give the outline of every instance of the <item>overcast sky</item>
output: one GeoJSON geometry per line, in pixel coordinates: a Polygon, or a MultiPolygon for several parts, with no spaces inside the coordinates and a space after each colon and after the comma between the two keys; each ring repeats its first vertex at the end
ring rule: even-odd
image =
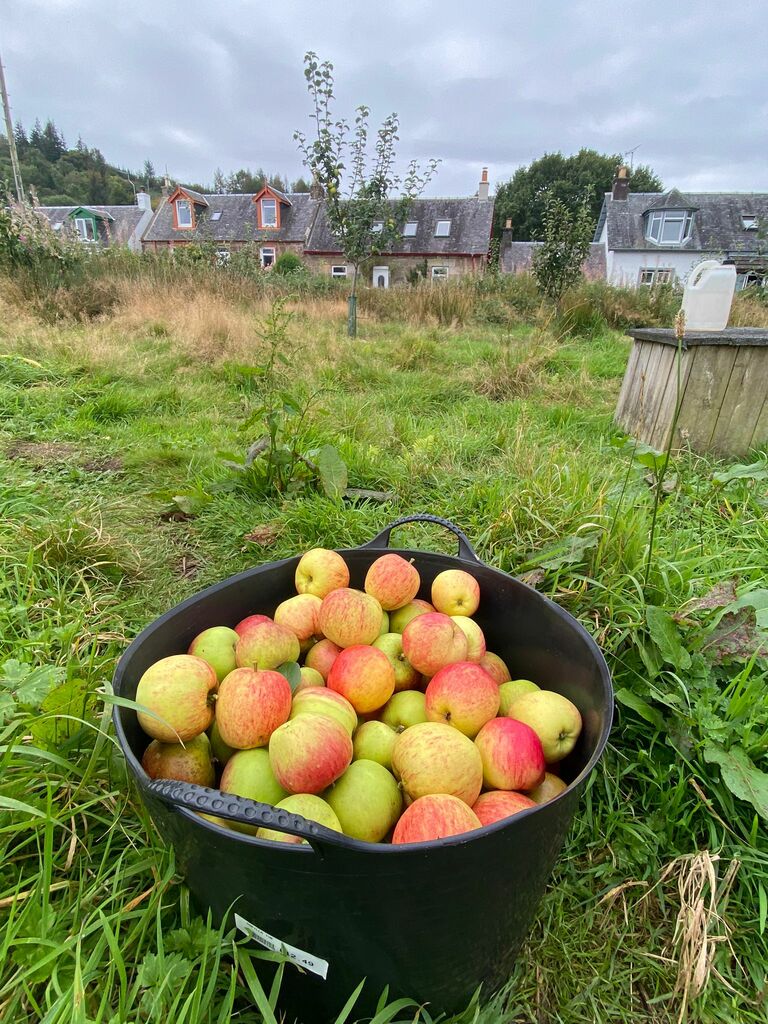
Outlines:
{"type": "Polygon", "coordinates": [[[356,104],[367,102],[378,121],[393,109],[401,116],[401,157],[442,158],[431,194],[471,194],[485,165],[495,183],[546,151],[574,152],[584,145],[609,153],[636,148],[635,161],[650,164],[667,185],[692,190],[768,190],[768,0],[647,3],[619,0],[282,0],[278,3],[235,0],[3,0],[0,6],[0,45],[15,119],[30,127],[36,117],[53,119],[73,146],[79,134],[113,163],[139,169],[147,158],[176,180],[211,183],[214,168],[260,167],[295,178],[303,169],[292,138],[294,129],[310,126],[301,57],[310,48],[336,65],[338,114],[351,115],[356,104]]]}

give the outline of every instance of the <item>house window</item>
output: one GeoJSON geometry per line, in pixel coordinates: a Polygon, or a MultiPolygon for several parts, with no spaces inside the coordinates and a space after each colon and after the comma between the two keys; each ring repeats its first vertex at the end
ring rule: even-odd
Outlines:
{"type": "Polygon", "coordinates": [[[744,230],[757,230],[758,226],[757,217],[754,215],[742,214],[742,225],[744,230]]]}
{"type": "Polygon", "coordinates": [[[80,240],[85,241],[95,241],[95,224],[93,220],[89,218],[75,218],[75,227],[80,240]]]}
{"type": "Polygon", "coordinates": [[[264,228],[272,228],[277,227],[277,199],[264,198],[260,201],[261,211],[261,226],[264,228]]]}
{"type": "Polygon", "coordinates": [[[381,233],[383,230],[383,221],[374,221],[371,229],[373,233],[381,233]]]}
{"type": "Polygon", "coordinates": [[[444,266],[435,266],[431,268],[431,277],[432,281],[439,281],[446,280],[448,276],[448,268],[444,266]]]}
{"type": "Polygon", "coordinates": [[[214,222],[219,220],[222,215],[222,211],[213,211],[210,216],[210,220],[214,222]]]}
{"type": "Polygon", "coordinates": [[[649,214],[646,237],[650,240],[662,245],[675,245],[680,244],[690,236],[692,221],[692,212],[683,210],[666,210],[662,211],[653,211],[649,214]]]}
{"type": "Polygon", "coordinates": [[[347,274],[347,269],[346,265],[335,265],[331,267],[331,276],[334,278],[346,278],[347,274]]]}
{"type": "Polygon", "coordinates": [[[435,237],[446,237],[450,236],[451,220],[438,220],[436,224],[435,233],[435,237]]]}
{"type": "Polygon", "coordinates": [[[260,250],[261,266],[265,268],[272,266],[275,261],[275,247],[262,247],[260,250]]]}
{"type": "Polygon", "coordinates": [[[403,233],[403,237],[413,237],[417,234],[418,222],[406,222],[404,226],[403,233]]]}
{"type": "Polygon", "coordinates": [[[176,212],[177,228],[191,228],[193,225],[191,203],[186,200],[177,200],[175,204],[176,212]]]}
{"type": "Polygon", "coordinates": [[[638,283],[642,286],[651,286],[671,283],[675,277],[673,268],[644,268],[640,270],[638,283]]]}

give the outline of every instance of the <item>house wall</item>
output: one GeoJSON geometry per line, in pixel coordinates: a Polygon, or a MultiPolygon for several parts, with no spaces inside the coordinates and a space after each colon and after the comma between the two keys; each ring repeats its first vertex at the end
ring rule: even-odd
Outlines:
{"type": "Polygon", "coordinates": [[[607,257],[607,279],[610,284],[622,286],[634,287],[638,285],[640,269],[672,268],[680,281],[684,283],[691,269],[708,256],[706,254],[687,251],[653,250],[622,251],[608,250],[607,257]]]}
{"type": "MultiPolygon", "coordinates": [[[[387,266],[390,271],[390,285],[407,282],[407,274],[414,269],[423,272],[426,263],[426,278],[431,279],[431,267],[448,267],[448,279],[474,274],[482,273],[486,265],[486,259],[483,255],[467,256],[437,256],[419,257],[410,255],[402,256],[382,254],[369,262],[361,272],[362,282],[368,284],[372,283],[372,266],[387,266]]],[[[304,255],[304,261],[309,269],[316,273],[330,276],[332,266],[345,264],[342,256],[304,255]]]]}
{"type": "Polygon", "coordinates": [[[257,250],[263,247],[274,248],[276,260],[283,252],[291,251],[303,258],[304,249],[302,243],[266,240],[242,241],[216,241],[209,239],[193,239],[182,237],[167,241],[145,241],[143,245],[146,252],[162,252],[174,248],[180,248],[187,245],[212,245],[219,249],[224,249],[234,252],[246,246],[252,246],[257,250]]]}

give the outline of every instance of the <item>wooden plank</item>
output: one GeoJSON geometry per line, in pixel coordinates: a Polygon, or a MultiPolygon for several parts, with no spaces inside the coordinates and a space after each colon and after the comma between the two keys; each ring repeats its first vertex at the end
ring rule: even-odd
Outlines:
{"type": "Polygon", "coordinates": [[[757,420],[750,443],[750,448],[768,448],[768,395],[763,402],[762,408],[757,420]]]}
{"type": "Polygon", "coordinates": [[[676,352],[672,347],[657,345],[656,350],[652,355],[646,370],[645,399],[641,415],[635,429],[635,436],[644,443],[650,444],[659,409],[667,388],[670,372],[674,364],[676,352]]]}
{"type": "Polygon", "coordinates": [[[709,445],[712,450],[726,456],[740,456],[748,451],[765,401],[768,384],[768,347],[745,347],[738,349],[729,383],[709,445]]]}
{"type": "MultiPolygon", "coordinates": [[[[658,450],[665,451],[668,443],[677,401],[677,350],[673,349],[674,355],[667,382],[667,386],[661,400],[653,430],[648,443],[658,450]]],[[[692,366],[695,359],[696,349],[684,349],[681,356],[680,377],[680,390],[681,402],[684,397],[692,366]]],[[[679,429],[674,443],[676,447],[680,447],[679,429]]]]}
{"type": "Polygon", "coordinates": [[[700,452],[708,450],[732,372],[738,349],[734,347],[715,347],[699,346],[696,351],[696,357],[692,367],[681,408],[678,426],[681,442],[690,445],[692,450],[700,452]]]}
{"type": "Polygon", "coordinates": [[[645,386],[646,376],[645,372],[649,361],[657,346],[652,343],[642,342],[635,369],[632,379],[628,385],[627,401],[620,425],[631,436],[635,436],[635,428],[641,414],[645,400],[645,386]]]}
{"type": "Polygon", "coordinates": [[[614,419],[617,424],[623,425],[623,421],[627,408],[631,401],[632,389],[632,383],[636,374],[642,348],[644,343],[636,341],[634,341],[629,357],[617,403],[614,419]]]}

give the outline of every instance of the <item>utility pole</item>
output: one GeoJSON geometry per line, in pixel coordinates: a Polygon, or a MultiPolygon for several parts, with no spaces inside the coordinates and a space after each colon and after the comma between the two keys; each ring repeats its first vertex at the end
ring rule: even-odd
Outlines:
{"type": "Polygon", "coordinates": [[[2,100],[9,148],[14,180],[16,195],[19,202],[24,202],[24,194],[17,153],[14,133],[2,59],[0,57],[0,91],[2,95],[2,100]]]}

